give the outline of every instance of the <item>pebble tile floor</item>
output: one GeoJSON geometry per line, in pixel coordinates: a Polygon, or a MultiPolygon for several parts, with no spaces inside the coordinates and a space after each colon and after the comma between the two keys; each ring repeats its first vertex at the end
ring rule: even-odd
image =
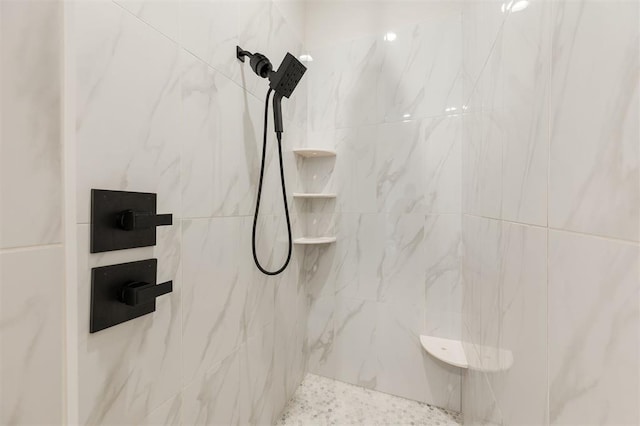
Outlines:
{"type": "Polygon", "coordinates": [[[462,424],[461,414],[438,408],[422,403],[344,383],[312,374],[307,375],[285,408],[282,416],[276,426],[287,426],[370,425],[374,426],[421,425],[431,426],[458,425],[462,424]]]}

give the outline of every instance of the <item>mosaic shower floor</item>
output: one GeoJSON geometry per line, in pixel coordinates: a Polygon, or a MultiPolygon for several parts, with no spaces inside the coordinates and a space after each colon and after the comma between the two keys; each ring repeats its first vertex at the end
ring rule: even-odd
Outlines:
{"type": "Polygon", "coordinates": [[[286,426],[371,425],[381,426],[414,425],[462,425],[461,414],[430,406],[426,404],[359,387],[311,374],[307,375],[285,408],[281,419],[277,422],[277,426],[286,426]]]}

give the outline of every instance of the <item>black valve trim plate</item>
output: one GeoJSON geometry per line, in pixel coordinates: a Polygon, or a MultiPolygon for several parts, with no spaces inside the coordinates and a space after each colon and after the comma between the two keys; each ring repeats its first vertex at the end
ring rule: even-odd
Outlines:
{"type": "MultiPolygon", "coordinates": [[[[150,298],[148,302],[131,306],[122,301],[123,287],[133,282],[151,283],[155,285],[157,276],[157,258],[108,266],[92,268],[92,280],[90,326],[90,332],[93,333],[156,311],[156,304],[155,297],[150,298]]],[[[164,283],[164,293],[158,290],[158,293],[164,294],[171,291],[171,282],[164,283]]]]}
{"type": "Polygon", "coordinates": [[[157,197],[155,193],[119,191],[92,189],[91,196],[91,237],[90,252],[95,253],[132,248],[152,246],[156,245],[156,226],[172,225],[172,215],[157,215],[157,197]]]}

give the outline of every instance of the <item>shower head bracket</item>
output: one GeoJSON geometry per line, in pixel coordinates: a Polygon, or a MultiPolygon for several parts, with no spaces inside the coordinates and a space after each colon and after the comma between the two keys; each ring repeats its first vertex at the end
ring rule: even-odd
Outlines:
{"type": "Polygon", "coordinates": [[[250,52],[243,50],[240,46],[236,46],[236,53],[237,59],[244,63],[245,61],[245,56],[251,56],[250,52]]]}

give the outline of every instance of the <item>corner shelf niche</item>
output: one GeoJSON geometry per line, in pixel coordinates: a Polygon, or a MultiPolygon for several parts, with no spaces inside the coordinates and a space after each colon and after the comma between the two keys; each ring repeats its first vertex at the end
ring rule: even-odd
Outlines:
{"type": "Polygon", "coordinates": [[[333,193],[300,193],[294,192],[293,195],[294,198],[309,199],[332,199],[337,197],[337,194],[333,193]]]}
{"type": "Polygon", "coordinates": [[[334,242],[338,239],[335,237],[305,237],[301,238],[294,239],[294,244],[303,245],[314,245],[329,244],[334,242]]]}
{"type": "Polygon", "coordinates": [[[324,149],[306,148],[297,148],[292,150],[296,155],[307,158],[322,157],[335,157],[337,154],[335,150],[324,149]]]}
{"type": "MultiPolygon", "coordinates": [[[[292,151],[297,155],[304,158],[334,157],[337,155],[336,150],[315,148],[297,148],[292,151]]],[[[337,239],[335,236],[325,236],[323,237],[302,237],[294,240],[294,244],[301,245],[318,245],[334,243],[337,239]]],[[[318,193],[294,192],[292,197],[299,199],[335,199],[338,195],[334,193],[318,193]]]]}

